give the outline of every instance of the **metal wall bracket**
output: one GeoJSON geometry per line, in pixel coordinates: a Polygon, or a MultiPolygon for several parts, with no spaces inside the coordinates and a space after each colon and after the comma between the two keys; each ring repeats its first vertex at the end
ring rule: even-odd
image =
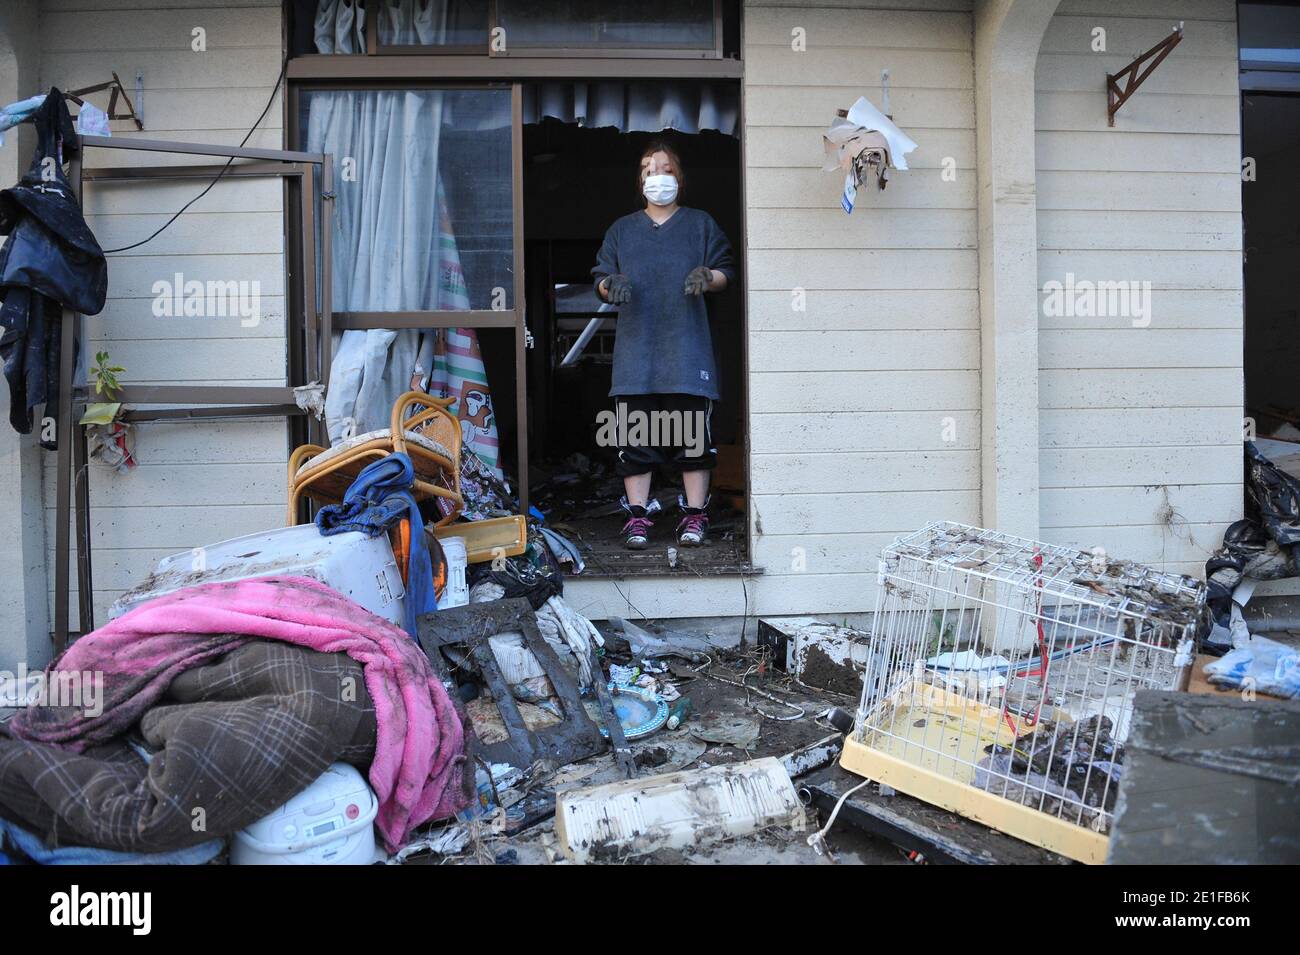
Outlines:
{"type": "Polygon", "coordinates": [[[1181,20],[1169,36],[1138,57],[1116,74],[1107,74],[1108,114],[1108,126],[1114,127],[1116,113],[1163,60],[1183,38],[1184,25],[1181,20]],[[1118,81],[1122,78],[1126,80],[1125,86],[1121,89],[1118,81]],[[1143,70],[1143,64],[1151,61],[1143,70]]]}
{"type": "MultiPolygon", "coordinates": [[[[110,120],[132,120],[139,131],[144,129],[142,118],[128,96],[117,74],[113,71],[112,80],[66,93],[66,97],[79,105],[84,105],[83,97],[89,94],[108,90],[112,91],[107,112],[110,120]],[[119,98],[125,105],[126,112],[119,113],[118,108],[119,98]]],[[[137,74],[137,99],[142,98],[142,74],[137,74]]]]}

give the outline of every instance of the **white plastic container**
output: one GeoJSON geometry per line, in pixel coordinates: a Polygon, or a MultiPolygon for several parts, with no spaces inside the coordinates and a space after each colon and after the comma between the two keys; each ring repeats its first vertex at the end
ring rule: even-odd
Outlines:
{"type": "Polygon", "coordinates": [[[379,807],[375,795],[356,768],[344,763],[335,763],[317,780],[285,804],[248,827],[235,833],[231,843],[231,863],[237,865],[367,865],[383,858],[376,846],[373,825],[379,807]]]}
{"type": "Polygon", "coordinates": [[[329,536],[321,535],[314,524],[303,524],[250,535],[200,547],[164,558],[146,580],[117,599],[108,612],[111,620],[142,603],[186,587],[204,583],[272,576],[305,576],[318,580],[379,616],[401,627],[404,620],[404,587],[387,535],[369,538],[356,530],[329,536]]]}
{"type": "Polygon", "coordinates": [[[666,848],[685,848],[745,835],[776,825],[801,827],[806,819],[792,782],[779,759],[765,758],[620,782],[557,794],[556,834],[566,856],[574,862],[603,861],[612,862],[666,848]]]}
{"type": "Polygon", "coordinates": [[[439,609],[463,606],[469,603],[469,590],[467,582],[467,568],[468,564],[465,538],[452,536],[439,539],[447,564],[447,583],[443,594],[438,603],[439,609]]]}

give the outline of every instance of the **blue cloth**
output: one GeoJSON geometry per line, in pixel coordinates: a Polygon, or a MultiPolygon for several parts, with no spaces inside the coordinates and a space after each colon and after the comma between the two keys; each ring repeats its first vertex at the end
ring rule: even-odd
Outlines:
{"type": "MultiPolygon", "coordinates": [[[[223,847],[223,839],[214,839],[200,844],[169,852],[155,853],[134,853],[79,846],[47,847],[38,836],[10,822],[0,819],[0,847],[16,851],[18,855],[41,865],[114,865],[123,864],[196,865],[205,864],[219,854],[223,847]]],[[[22,859],[0,851],[0,864],[20,864],[22,859]]]]}
{"type": "Polygon", "coordinates": [[[681,207],[659,227],[641,210],[617,219],[607,231],[592,273],[597,284],[607,275],[625,274],[631,283],[631,301],[618,305],[610,396],[654,394],[688,394],[718,400],[720,396],[705,296],[684,294],[685,279],[692,270],[702,265],[723,272],[731,284],[736,276],[728,237],[708,213],[694,208],[681,207]]]}
{"type": "Polygon", "coordinates": [[[360,531],[373,539],[404,518],[409,518],[411,528],[405,601],[405,628],[412,639],[417,639],[417,616],[437,610],[431,560],[418,507],[411,490],[414,480],[414,468],[409,456],[403,453],[393,453],[369,465],[361,471],[348,489],[342,504],[324,506],[316,514],[316,524],[321,534],[326,536],[351,531],[360,531]]]}

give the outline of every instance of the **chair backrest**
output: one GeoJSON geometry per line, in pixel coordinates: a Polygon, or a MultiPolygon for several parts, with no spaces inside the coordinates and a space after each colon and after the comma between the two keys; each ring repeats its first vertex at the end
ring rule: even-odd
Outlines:
{"type": "Polygon", "coordinates": [[[397,439],[401,431],[414,431],[442,445],[453,455],[459,469],[462,434],[460,422],[448,409],[455,402],[455,398],[437,398],[418,392],[408,392],[398,398],[393,411],[394,438],[397,439]],[[408,418],[406,413],[408,409],[420,409],[408,418]],[[402,423],[399,431],[396,426],[399,419],[402,423]]]}

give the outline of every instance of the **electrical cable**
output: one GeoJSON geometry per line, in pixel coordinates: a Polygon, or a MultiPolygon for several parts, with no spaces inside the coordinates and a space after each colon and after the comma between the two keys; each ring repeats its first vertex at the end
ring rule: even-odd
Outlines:
{"type": "Polygon", "coordinates": [[[825,837],[833,825],[843,804],[851,795],[869,784],[872,780],[864,779],[861,783],[846,791],[839,797],[825,825],[807,838],[807,844],[811,847],[820,855],[828,854],[829,850],[825,843],[825,837]]]}
{"type": "MultiPolygon", "coordinates": [[[[119,248],[104,250],[105,255],[120,253],[139,247],[153,240],[172,224],[195,203],[202,198],[223,178],[236,157],[229,157],[217,174],[200,193],[192,198],[165,223],[144,240],[119,248]]],[[[281,69],[267,103],[262,112],[239,145],[241,148],[246,145],[267,114],[282,85],[287,68],[287,56],[282,62],[281,69]]]]}

